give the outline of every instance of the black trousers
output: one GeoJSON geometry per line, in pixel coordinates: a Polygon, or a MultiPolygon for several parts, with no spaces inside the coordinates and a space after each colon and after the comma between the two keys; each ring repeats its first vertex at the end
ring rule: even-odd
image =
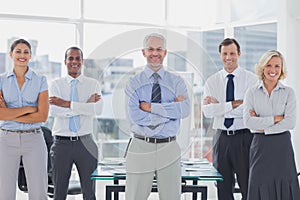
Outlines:
{"type": "Polygon", "coordinates": [[[97,146],[93,139],[91,133],[90,136],[85,136],[81,139],[76,141],[64,140],[55,140],[51,148],[50,154],[51,158],[52,168],[52,178],[54,186],[54,200],[65,200],[67,195],[67,191],[72,167],[74,162],[76,167],[79,174],[81,187],[83,195],[83,200],[96,200],[95,193],[95,182],[90,179],[90,176],[97,166],[98,150],[97,146]]]}
{"type": "Polygon", "coordinates": [[[235,174],[242,194],[242,200],[247,200],[247,194],[249,174],[249,151],[253,136],[249,129],[245,129],[241,132],[237,133],[234,135],[227,135],[226,131],[218,130],[214,137],[213,156],[213,162],[214,166],[222,175],[224,180],[221,182],[217,182],[218,196],[218,200],[232,200],[234,199],[233,195],[235,182],[235,174]]]}

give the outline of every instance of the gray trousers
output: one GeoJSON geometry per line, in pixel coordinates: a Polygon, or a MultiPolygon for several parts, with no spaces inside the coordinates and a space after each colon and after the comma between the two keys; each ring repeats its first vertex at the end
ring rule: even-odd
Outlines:
{"type": "Polygon", "coordinates": [[[93,139],[91,134],[81,137],[81,139],[76,141],[64,140],[55,140],[51,148],[50,152],[52,167],[52,178],[54,186],[54,200],[64,200],[66,199],[69,181],[73,164],[74,163],[76,167],[79,174],[81,187],[83,195],[83,200],[95,200],[95,182],[91,180],[91,173],[95,170],[97,166],[98,150],[97,146],[93,139]]]}
{"type": "Polygon", "coordinates": [[[16,200],[16,183],[18,174],[18,170],[20,166],[20,159],[22,156],[22,159],[25,171],[27,184],[28,188],[28,192],[29,200],[47,200],[47,188],[48,184],[47,163],[48,154],[42,131],[34,133],[18,133],[8,132],[0,130],[0,200],[16,200]]]}
{"type": "Polygon", "coordinates": [[[139,139],[133,138],[128,150],[126,160],[126,183],[125,192],[126,200],[147,200],[150,194],[153,183],[154,174],[156,177],[160,200],[180,200],[181,192],[181,169],[180,164],[181,152],[178,143],[174,141],[167,143],[162,143],[158,144],[148,143],[139,139]]]}

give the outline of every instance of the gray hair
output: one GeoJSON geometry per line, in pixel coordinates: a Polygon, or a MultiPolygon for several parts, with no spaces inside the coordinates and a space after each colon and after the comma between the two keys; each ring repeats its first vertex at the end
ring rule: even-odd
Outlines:
{"type": "Polygon", "coordinates": [[[149,39],[149,38],[153,37],[160,38],[163,42],[163,48],[166,48],[166,41],[165,37],[161,34],[157,33],[152,33],[146,36],[145,37],[143,43],[143,48],[146,48],[147,47],[147,43],[149,39]]]}

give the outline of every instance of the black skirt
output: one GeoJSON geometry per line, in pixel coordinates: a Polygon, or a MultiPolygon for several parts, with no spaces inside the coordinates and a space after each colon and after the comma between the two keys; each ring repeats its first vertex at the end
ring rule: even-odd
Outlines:
{"type": "Polygon", "coordinates": [[[279,134],[267,135],[260,133],[255,134],[250,149],[250,172],[249,177],[248,200],[300,200],[300,191],[296,168],[295,165],[294,154],[291,139],[290,132],[287,131],[279,134]]]}

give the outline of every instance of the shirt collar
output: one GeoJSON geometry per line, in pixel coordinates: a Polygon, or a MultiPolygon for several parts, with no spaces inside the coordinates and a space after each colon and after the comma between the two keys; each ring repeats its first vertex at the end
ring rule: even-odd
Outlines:
{"type": "MultiPolygon", "coordinates": [[[[147,77],[150,79],[153,74],[154,73],[155,73],[152,69],[147,66],[146,67],[144,71],[147,77]]],[[[165,71],[163,67],[159,69],[156,73],[158,73],[161,78],[163,78],[163,77],[165,73],[165,71]]]]}
{"type": "MultiPolygon", "coordinates": [[[[68,83],[72,83],[71,82],[74,78],[69,75],[67,75],[66,78],[68,83]]],[[[80,75],[76,78],[78,81],[78,82],[82,82],[83,80],[83,75],[82,74],[80,75]]]]}
{"type": "MultiPolygon", "coordinates": [[[[276,86],[273,90],[276,91],[274,90],[284,89],[287,87],[280,81],[279,80],[276,86]]],[[[262,80],[260,80],[258,86],[258,88],[265,89],[265,88],[264,84],[262,80]]]]}
{"type": "Polygon", "coordinates": [[[240,67],[237,67],[232,73],[228,73],[223,67],[222,71],[222,75],[224,79],[226,78],[228,74],[233,74],[235,78],[236,77],[240,77],[239,76],[241,72],[241,71],[240,67]]]}
{"type": "MultiPolygon", "coordinates": [[[[25,74],[25,78],[30,80],[31,78],[32,80],[33,72],[28,66],[28,69],[26,73],[25,74]]],[[[7,78],[8,78],[12,76],[16,76],[13,70],[13,68],[11,71],[7,73],[7,78]]]]}

